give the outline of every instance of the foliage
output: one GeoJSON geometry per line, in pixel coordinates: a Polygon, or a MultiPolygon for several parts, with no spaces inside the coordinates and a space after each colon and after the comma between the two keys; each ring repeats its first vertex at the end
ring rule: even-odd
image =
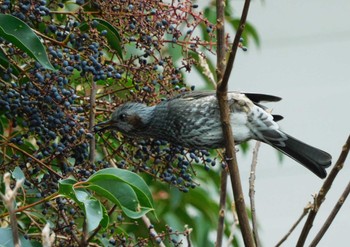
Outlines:
{"type": "MultiPolygon", "coordinates": [[[[193,229],[190,239],[199,245],[214,241],[208,237],[216,227],[218,186],[219,174],[209,167],[222,163],[216,153],[205,150],[189,150],[168,144],[160,140],[128,140],[119,134],[112,132],[96,136],[93,127],[95,122],[108,118],[114,107],[125,101],[137,101],[150,104],[194,88],[184,83],[185,73],[190,72],[193,66],[200,71],[204,70],[201,61],[212,64],[206,57],[206,53],[215,53],[215,23],[212,6],[207,6],[203,14],[196,11],[197,6],[186,0],[169,3],[149,0],[137,1],[16,1],[0,0],[0,153],[1,174],[11,170],[14,179],[25,177],[24,189],[17,197],[18,222],[21,236],[33,243],[40,242],[40,231],[48,221],[56,236],[55,244],[59,246],[79,246],[87,242],[105,246],[109,244],[124,246],[135,245],[144,246],[153,245],[161,241],[177,247],[185,242],[181,236],[187,236],[186,224],[193,229]],[[153,226],[144,227],[139,218],[149,211],[156,212],[151,216],[159,236],[152,235],[153,226]],[[208,190],[214,195],[208,197],[208,190]]],[[[1,207],[1,220],[7,221],[6,209],[1,207]]],[[[232,25],[237,24],[229,11],[227,17],[232,25]]],[[[250,35],[258,41],[255,30],[251,28],[250,35]]],[[[215,67],[210,65],[211,73],[215,74],[215,67]]]]}

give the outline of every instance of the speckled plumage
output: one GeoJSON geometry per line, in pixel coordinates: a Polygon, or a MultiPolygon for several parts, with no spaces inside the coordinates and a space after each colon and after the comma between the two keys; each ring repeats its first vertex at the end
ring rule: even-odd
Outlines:
{"type": "MultiPolygon", "coordinates": [[[[137,103],[127,103],[118,107],[112,115],[111,119],[98,125],[104,129],[115,129],[127,136],[141,138],[151,138],[165,140],[186,147],[212,149],[224,147],[224,139],[220,119],[220,115],[218,103],[215,92],[194,92],[181,95],[168,100],[163,101],[157,105],[149,107],[143,104],[137,103]]],[[[328,153],[303,143],[281,131],[276,121],[283,117],[278,116],[274,116],[267,112],[265,107],[260,104],[260,101],[279,101],[280,97],[258,94],[246,94],[234,92],[228,92],[228,100],[230,111],[230,116],[235,142],[238,143],[251,139],[259,140],[272,146],[291,157],[308,168],[320,177],[325,177],[326,173],[325,168],[331,164],[331,157],[328,153]]]]}

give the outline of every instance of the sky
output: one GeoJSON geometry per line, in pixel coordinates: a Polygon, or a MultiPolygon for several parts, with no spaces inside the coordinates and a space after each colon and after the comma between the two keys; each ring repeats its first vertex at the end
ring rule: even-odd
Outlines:
{"type": "MultiPolygon", "coordinates": [[[[252,1],[247,20],[257,29],[262,43],[258,48],[251,42],[246,53],[239,49],[229,86],[230,90],[271,94],[281,96],[283,100],[269,105],[274,113],[283,115],[284,119],[280,123],[282,129],[289,134],[305,142],[329,152],[333,157],[333,163],[338,159],[342,146],[350,133],[350,26],[350,1],[346,0],[327,1],[323,0],[273,0],[252,1]]],[[[274,246],[287,232],[315,193],[319,191],[323,181],[291,159],[286,156],[280,164],[276,150],[263,143],[259,153],[256,184],[256,207],[263,246],[274,246]]],[[[310,242],[318,231],[343,191],[349,182],[350,162],[349,158],[330,190],[318,214],[306,244],[310,242]]],[[[343,246],[350,241],[350,202],[346,201],[326,234],[318,246],[343,246]]],[[[245,155],[239,152],[238,159],[247,202],[248,200],[248,182],[252,153],[245,155]]],[[[283,246],[295,246],[304,221],[294,232],[283,246]]],[[[236,16],[240,15],[244,0],[232,2],[236,12],[236,16]]]]}

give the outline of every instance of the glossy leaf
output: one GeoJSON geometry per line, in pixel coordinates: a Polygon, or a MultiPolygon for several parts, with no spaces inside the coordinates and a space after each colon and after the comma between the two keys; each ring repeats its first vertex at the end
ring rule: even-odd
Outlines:
{"type": "Polygon", "coordinates": [[[45,69],[55,70],[51,64],[49,60],[44,47],[40,40],[30,27],[25,23],[19,19],[15,17],[10,15],[0,14],[0,36],[9,42],[10,42],[16,46],[24,52],[25,52],[31,57],[40,63],[45,69]]]}
{"type": "Polygon", "coordinates": [[[90,232],[97,228],[100,223],[104,217],[103,214],[107,212],[104,210],[102,205],[101,202],[94,198],[88,193],[84,190],[77,189],[76,191],[76,195],[77,199],[81,202],[84,208],[85,215],[86,219],[87,228],[88,232],[90,232]]]}
{"type": "Polygon", "coordinates": [[[86,218],[87,228],[88,232],[90,232],[97,228],[100,223],[104,227],[108,226],[109,218],[107,212],[103,205],[86,190],[81,188],[74,188],[75,183],[76,185],[76,180],[68,178],[70,179],[61,180],[59,184],[59,193],[66,196],[71,199],[75,201],[84,212],[86,218]]]}
{"type": "Polygon", "coordinates": [[[129,171],[115,168],[107,168],[97,172],[88,179],[89,184],[88,188],[107,198],[114,203],[118,204],[122,209],[127,216],[131,218],[138,218],[150,211],[154,209],[152,196],[147,185],[141,177],[136,174],[129,171]]]}

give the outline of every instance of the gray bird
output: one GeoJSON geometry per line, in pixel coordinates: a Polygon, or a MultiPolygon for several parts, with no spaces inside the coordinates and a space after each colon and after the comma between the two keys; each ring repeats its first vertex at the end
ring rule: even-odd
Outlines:
{"type": "MultiPolygon", "coordinates": [[[[110,120],[97,124],[98,131],[101,131],[110,129],[119,131],[126,136],[134,138],[151,138],[159,140],[165,140],[171,143],[183,146],[188,148],[207,149],[223,148],[225,143],[221,125],[219,108],[217,98],[215,92],[193,92],[180,95],[171,99],[163,101],[155,106],[149,106],[139,103],[126,103],[116,108],[112,115],[110,120]]],[[[300,141],[282,131],[276,121],[283,118],[278,115],[272,115],[268,112],[266,107],[260,104],[261,101],[278,101],[282,98],[270,95],[248,93],[228,92],[228,101],[230,112],[230,117],[235,143],[238,144],[248,140],[253,139],[266,143],[292,158],[310,170],[321,178],[325,178],[327,174],[325,169],[331,165],[331,155],[326,152],[311,146],[300,141]]]]}

